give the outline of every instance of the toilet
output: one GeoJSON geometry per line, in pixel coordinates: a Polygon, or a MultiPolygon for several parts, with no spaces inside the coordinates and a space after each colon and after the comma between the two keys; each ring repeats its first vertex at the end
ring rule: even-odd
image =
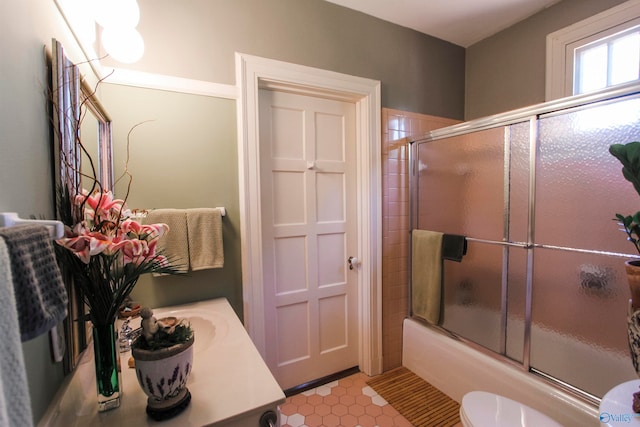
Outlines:
{"type": "Polygon", "coordinates": [[[487,392],[481,391],[473,391],[464,395],[460,408],[460,416],[463,427],[516,427],[520,426],[525,427],[562,427],[562,425],[543,414],[527,406],[515,401],[502,396],[487,392]]]}

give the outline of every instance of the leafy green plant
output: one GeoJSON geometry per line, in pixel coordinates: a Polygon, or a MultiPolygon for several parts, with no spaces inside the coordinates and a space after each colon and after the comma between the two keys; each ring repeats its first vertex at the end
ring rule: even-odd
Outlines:
{"type": "MultiPolygon", "coordinates": [[[[622,174],[627,181],[631,182],[638,195],[640,195],[640,141],[635,141],[624,144],[612,144],[609,148],[609,152],[620,161],[623,167],[622,174]]],[[[623,215],[616,212],[616,219],[623,227],[622,231],[626,233],[629,241],[633,243],[639,254],[640,252],[640,211],[630,215],[623,215]]]]}
{"type": "Polygon", "coordinates": [[[152,351],[171,347],[178,344],[184,344],[191,340],[193,336],[193,331],[188,323],[179,323],[169,331],[160,328],[154,335],[152,340],[148,341],[142,336],[133,343],[134,347],[139,349],[152,351]]]}

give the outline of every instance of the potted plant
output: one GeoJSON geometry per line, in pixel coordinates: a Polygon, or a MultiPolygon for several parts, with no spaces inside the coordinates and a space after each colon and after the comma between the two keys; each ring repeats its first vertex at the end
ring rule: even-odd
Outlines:
{"type": "Polygon", "coordinates": [[[155,318],[151,309],[145,307],[140,311],[142,332],[133,342],[131,346],[132,355],[135,365],[136,375],[140,386],[148,397],[146,412],[153,419],[157,421],[168,419],[182,412],[190,403],[191,395],[186,385],[193,363],[194,334],[189,324],[183,320],[179,320],[175,317],[155,318]]]}
{"type": "MultiPolygon", "coordinates": [[[[624,144],[614,144],[609,147],[609,152],[620,161],[623,167],[622,174],[627,181],[631,182],[638,195],[640,195],[640,141],[634,141],[624,144]]],[[[626,234],[628,239],[640,254],[640,211],[630,215],[624,215],[616,213],[616,220],[622,225],[622,229],[626,234]]],[[[636,259],[627,261],[625,265],[631,294],[632,308],[634,311],[640,309],[640,260],[636,259]]]]}

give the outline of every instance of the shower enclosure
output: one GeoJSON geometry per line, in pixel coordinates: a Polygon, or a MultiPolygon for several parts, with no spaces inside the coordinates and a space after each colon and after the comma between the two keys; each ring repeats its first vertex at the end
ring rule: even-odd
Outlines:
{"type": "Polygon", "coordinates": [[[411,144],[411,227],[467,236],[468,251],[461,262],[443,261],[443,309],[440,327],[459,337],[596,402],[612,387],[622,382],[637,378],[628,353],[626,317],[629,294],[623,261],[639,256],[614,219],[616,213],[628,215],[640,210],[640,197],[622,175],[620,163],[607,151],[610,144],[640,140],[640,86],[633,85],[592,95],[569,98],[436,130],[411,144]]]}

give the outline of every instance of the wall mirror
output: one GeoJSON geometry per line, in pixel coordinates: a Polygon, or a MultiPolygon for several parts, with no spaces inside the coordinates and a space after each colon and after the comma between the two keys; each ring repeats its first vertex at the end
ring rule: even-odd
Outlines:
{"type": "Polygon", "coordinates": [[[98,162],[94,165],[97,180],[101,183],[104,189],[113,190],[113,166],[111,120],[96,94],[86,81],[82,79],[81,83],[80,106],[80,137],[85,150],[81,150],[80,164],[83,174],[80,179],[83,188],[89,189],[93,184],[93,178],[90,165],[91,161],[98,162]]]}
{"type": "MultiPolygon", "coordinates": [[[[55,210],[60,220],[67,224],[71,222],[70,218],[65,218],[65,209],[60,209],[65,202],[59,197],[64,191],[70,200],[84,188],[89,190],[98,188],[96,182],[104,189],[113,189],[113,170],[111,128],[111,119],[96,96],[96,92],[82,77],[78,66],[68,59],[61,44],[53,38],[51,61],[51,83],[50,94],[55,191],[55,210]]],[[[72,277],[68,271],[62,271],[69,297],[69,314],[64,323],[66,349],[64,359],[65,372],[70,372],[75,367],[81,353],[86,347],[89,328],[85,320],[86,310],[83,297],[73,283],[72,277]]]]}

